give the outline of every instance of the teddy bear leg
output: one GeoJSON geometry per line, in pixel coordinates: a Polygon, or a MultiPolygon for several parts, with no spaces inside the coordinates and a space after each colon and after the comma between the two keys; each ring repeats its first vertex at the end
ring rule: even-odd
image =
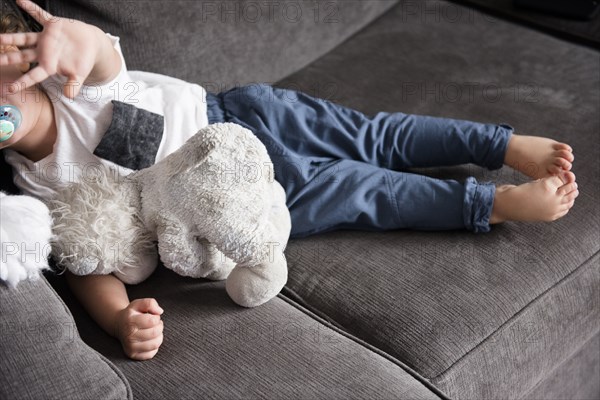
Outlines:
{"type": "Polygon", "coordinates": [[[122,266],[119,271],[114,271],[113,274],[124,283],[132,285],[140,283],[149,277],[155,270],[158,265],[159,260],[156,248],[142,253],[137,256],[136,265],[135,267],[122,266]]]}
{"type": "Polygon", "coordinates": [[[233,301],[242,306],[247,307],[255,307],[264,303],[277,295],[281,290],[287,281],[287,263],[283,251],[275,251],[272,260],[250,267],[238,265],[231,272],[226,282],[226,290],[233,301]]]}
{"type": "Polygon", "coordinates": [[[223,280],[227,278],[231,271],[235,267],[235,263],[218,250],[216,246],[204,238],[197,238],[197,240],[202,249],[203,260],[202,264],[201,273],[197,275],[200,277],[212,280],[223,280]]]}

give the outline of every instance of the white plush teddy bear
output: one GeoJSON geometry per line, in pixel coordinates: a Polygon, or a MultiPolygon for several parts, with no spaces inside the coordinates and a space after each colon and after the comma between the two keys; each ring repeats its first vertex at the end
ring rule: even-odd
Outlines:
{"type": "Polygon", "coordinates": [[[287,282],[287,264],[284,254],[291,228],[290,215],[285,203],[285,191],[274,178],[273,166],[265,147],[248,129],[234,123],[218,123],[202,129],[176,151],[150,167],[122,176],[99,165],[92,177],[88,176],[60,191],[49,204],[54,220],[53,254],[59,263],[78,275],[113,273],[125,283],[136,284],[147,278],[157,266],[156,242],[158,242],[158,253],[164,265],[181,275],[219,280],[226,279],[226,291],[235,302],[246,307],[258,306],[275,296],[287,282]]]}
{"type": "Polygon", "coordinates": [[[10,195],[0,192],[0,259],[0,280],[4,280],[9,287],[16,288],[19,282],[27,279],[34,280],[39,279],[39,272],[48,268],[48,256],[50,252],[50,247],[52,219],[45,204],[31,196],[10,195]]]}

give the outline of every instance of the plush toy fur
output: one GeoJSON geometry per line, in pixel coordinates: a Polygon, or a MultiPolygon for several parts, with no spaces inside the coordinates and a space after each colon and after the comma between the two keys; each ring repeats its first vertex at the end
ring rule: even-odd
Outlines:
{"type": "Polygon", "coordinates": [[[182,275],[216,280],[227,279],[226,288],[231,298],[241,306],[252,307],[263,303],[276,295],[287,281],[287,264],[283,253],[292,227],[283,189],[274,178],[272,164],[265,147],[250,131],[235,123],[211,124],[201,130],[176,151],[155,165],[123,177],[100,166],[94,179],[87,178],[60,191],[50,205],[55,221],[53,255],[72,272],[79,275],[113,273],[124,282],[134,284],[145,280],[157,266],[156,241],[160,258],[165,266],[182,275]]]}
{"type": "Polygon", "coordinates": [[[52,237],[51,227],[52,223],[48,208],[40,201],[30,196],[10,195],[0,192],[0,232],[1,246],[0,279],[12,288],[16,288],[19,282],[27,279],[34,280],[38,279],[40,271],[48,268],[47,258],[50,252],[50,241],[52,237]]]}

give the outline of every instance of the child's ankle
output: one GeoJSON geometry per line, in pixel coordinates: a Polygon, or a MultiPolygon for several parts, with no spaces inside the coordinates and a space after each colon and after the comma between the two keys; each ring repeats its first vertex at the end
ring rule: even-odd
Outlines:
{"type": "Polygon", "coordinates": [[[506,215],[504,211],[505,209],[505,192],[509,189],[516,186],[514,185],[498,185],[496,189],[492,211],[490,218],[490,224],[496,224],[508,221],[507,220],[506,215]]]}

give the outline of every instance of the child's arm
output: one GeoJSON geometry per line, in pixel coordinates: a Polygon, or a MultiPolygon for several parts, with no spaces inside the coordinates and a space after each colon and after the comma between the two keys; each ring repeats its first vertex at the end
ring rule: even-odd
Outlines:
{"type": "Polygon", "coordinates": [[[130,302],[124,285],[119,279],[112,275],[98,275],[78,276],[66,271],[67,283],[80,302],[91,316],[108,334],[119,339],[127,356],[136,360],[145,360],[154,357],[163,341],[163,322],[160,316],[163,311],[154,298],[138,299],[130,302]]]}
{"type": "Polygon", "coordinates": [[[18,5],[42,25],[43,29],[41,33],[16,33],[0,35],[0,45],[15,45],[21,50],[6,53],[0,56],[0,65],[13,65],[34,62],[39,64],[23,75],[7,90],[14,91],[23,90],[28,87],[41,82],[52,75],[59,74],[67,78],[63,91],[67,97],[74,98],[79,92],[83,84],[100,83],[107,82],[117,76],[121,68],[121,60],[119,55],[108,38],[101,29],[89,24],[74,20],[53,16],[29,0],[17,0],[18,5]]]}

